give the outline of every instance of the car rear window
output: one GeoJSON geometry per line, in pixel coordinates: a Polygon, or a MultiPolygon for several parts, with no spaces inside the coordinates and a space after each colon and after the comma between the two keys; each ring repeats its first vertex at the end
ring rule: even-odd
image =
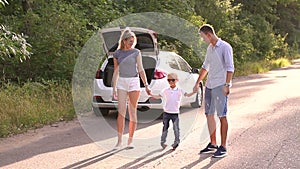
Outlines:
{"type": "MultiPolygon", "coordinates": [[[[136,48],[142,51],[147,52],[152,52],[154,51],[154,47],[153,40],[150,34],[147,33],[134,31],[134,32],[136,35],[137,39],[137,43],[135,47],[136,48]]],[[[105,40],[106,45],[109,52],[113,52],[117,49],[118,45],[119,38],[121,34],[121,31],[115,31],[113,32],[107,32],[103,33],[103,37],[105,40]]]]}

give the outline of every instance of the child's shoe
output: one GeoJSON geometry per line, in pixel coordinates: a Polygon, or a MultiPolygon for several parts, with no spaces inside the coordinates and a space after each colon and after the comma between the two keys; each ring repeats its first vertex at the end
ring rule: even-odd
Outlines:
{"type": "Polygon", "coordinates": [[[177,143],[176,143],[172,144],[173,151],[174,150],[180,145],[177,143]]]}
{"type": "Polygon", "coordinates": [[[161,143],[162,150],[163,148],[164,150],[167,146],[167,144],[163,143],[161,143]]]}

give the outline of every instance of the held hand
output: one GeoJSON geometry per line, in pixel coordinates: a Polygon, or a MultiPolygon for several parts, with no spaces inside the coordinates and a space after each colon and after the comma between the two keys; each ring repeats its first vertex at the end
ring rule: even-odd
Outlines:
{"type": "Polygon", "coordinates": [[[118,100],[117,92],[116,89],[113,89],[113,98],[114,100],[118,100]]]}
{"type": "Polygon", "coordinates": [[[148,85],[147,87],[146,85],[146,90],[147,94],[151,96],[152,94],[151,95],[151,90],[148,85]]]}
{"type": "Polygon", "coordinates": [[[198,92],[199,86],[198,82],[197,85],[196,83],[193,89],[194,94],[195,93],[198,92]]]}

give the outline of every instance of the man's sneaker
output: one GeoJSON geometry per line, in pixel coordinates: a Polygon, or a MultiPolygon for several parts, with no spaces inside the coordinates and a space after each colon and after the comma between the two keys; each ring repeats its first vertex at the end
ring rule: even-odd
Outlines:
{"type": "Polygon", "coordinates": [[[226,148],[225,148],[222,146],[221,145],[215,153],[214,153],[213,157],[216,158],[221,158],[226,156],[227,155],[227,151],[226,148]]]}
{"type": "Polygon", "coordinates": [[[205,148],[198,153],[201,154],[215,153],[218,148],[218,146],[217,145],[213,145],[210,143],[205,147],[207,148],[205,148]]]}

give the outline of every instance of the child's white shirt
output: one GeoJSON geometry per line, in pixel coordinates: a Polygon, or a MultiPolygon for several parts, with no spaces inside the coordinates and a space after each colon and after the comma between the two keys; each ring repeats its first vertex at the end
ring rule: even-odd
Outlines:
{"type": "Polygon", "coordinates": [[[162,91],[160,94],[165,100],[164,107],[163,105],[164,112],[176,114],[180,113],[179,112],[179,110],[181,103],[182,96],[184,96],[186,92],[182,89],[177,87],[173,88],[168,87],[163,90],[162,91]]]}

